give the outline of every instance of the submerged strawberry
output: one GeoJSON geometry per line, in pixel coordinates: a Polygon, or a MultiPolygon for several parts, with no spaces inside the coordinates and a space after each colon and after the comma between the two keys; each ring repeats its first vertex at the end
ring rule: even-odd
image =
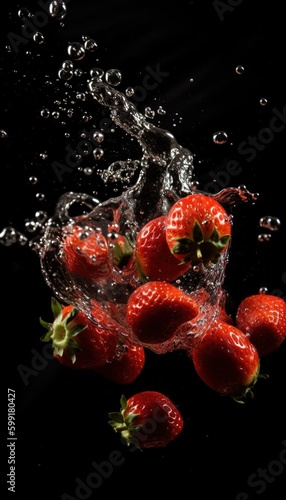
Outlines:
{"type": "Polygon", "coordinates": [[[51,342],[54,350],[54,357],[64,365],[71,368],[95,370],[113,360],[118,342],[118,334],[114,331],[104,327],[103,322],[106,315],[107,325],[111,322],[106,314],[96,303],[93,310],[95,319],[98,315],[102,327],[95,324],[82,312],[72,305],[67,305],[62,307],[56,299],[52,298],[51,304],[54,318],[51,324],[40,319],[41,325],[49,331],[40,339],[44,342],[51,342]]]}
{"type": "Polygon", "coordinates": [[[66,267],[74,276],[91,281],[96,281],[99,279],[107,277],[109,272],[108,257],[108,246],[105,238],[100,230],[101,229],[92,229],[89,227],[83,227],[78,224],[71,224],[63,229],[62,248],[62,253],[63,261],[66,267]]]}
{"type": "Polygon", "coordinates": [[[121,434],[122,438],[126,441],[127,445],[133,444],[139,448],[153,448],[164,447],[177,438],[183,429],[184,423],[183,418],[179,410],[169,398],[160,392],[152,391],[146,391],[135,394],[127,400],[123,395],[120,400],[121,406],[120,411],[109,413],[110,418],[109,423],[116,432],[121,434]]]}
{"type": "Polygon", "coordinates": [[[190,269],[190,263],[180,263],[171,252],[166,240],[166,216],[160,216],[148,222],[140,231],[137,236],[136,243],[136,259],[139,277],[142,282],[158,280],[172,282],[190,269]]]}
{"type": "Polygon", "coordinates": [[[119,342],[115,356],[112,361],[98,368],[97,372],[105,378],[117,384],[129,384],[135,381],[141,373],[145,365],[145,351],[143,347],[130,344],[124,344],[119,342]]]}
{"type": "Polygon", "coordinates": [[[252,389],[258,378],[260,371],[260,359],[257,350],[243,332],[234,326],[222,321],[217,321],[206,331],[197,345],[189,354],[193,362],[196,371],[201,379],[212,389],[224,395],[231,396],[239,401],[243,400],[247,394],[252,395],[252,389]]]}
{"type": "Polygon", "coordinates": [[[256,347],[260,355],[263,356],[270,354],[278,348],[286,338],[286,302],[280,297],[269,294],[254,294],[242,300],[238,307],[236,315],[236,326],[242,330],[256,347]]]}
{"type": "Polygon", "coordinates": [[[170,283],[158,281],[152,281],[144,284],[135,289],[130,296],[127,303],[126,314],[127,321],[131,327],[135,338],[144,345],[159,344],[171,339],[175,335],[176,331],[183,323],[193,320],[199,311],[197,304],[191,297],[170,283]]]}
{"type": "Polygon", "coordinates": [[[216,200],[209,196],[203,194],[195,193],[180,199],[172,206],[167,216],[166,225],[166,239],[170,250],[177,259],[182,262],[189,262],[193,266],[203,263],[207,267],[212,263],[217,263],[222,253],[225,252],[229,244],[231,236],[231,225],[230,218],[226,211],[216,200]]]}

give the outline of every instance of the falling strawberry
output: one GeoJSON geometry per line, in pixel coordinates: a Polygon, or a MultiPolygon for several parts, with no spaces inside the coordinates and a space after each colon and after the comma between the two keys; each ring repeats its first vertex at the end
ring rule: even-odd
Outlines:
{"type": "Polygon", "coordinates": [[[109,273],[108,256],[108,246],[105,238],[99,228],[84,227],[79,224],[70,224],[63,229],[62,246],[61,252],[64,263],[69,272],[76,277],[91,281],[96,281],[103,278],[107,278],[109,273]]]}
{"type": "Polygon", "coordinates": [[[142,282],[158,280],[171,282],[175,280],[190,269],[190,263],[180,263],[171,252],[166,240],[166,216],[160,216],[148,222],[140,231],[137,236],[136,243],[136,258],[139,276],[142,282]]]}
{"type": "Polygon", "coordinates": [[[197,316],[199,309],[196,302],[188,295],[170,283],[158,281],[152,281],[144,284],[135,289],[130,296],[127,303],[126,314],[127,321],[131,327],[136,340],[145,345],[159,344],[173,338],[178,328],[184,323],[192,320],[197,316]]]}
{"type": "Polygon", "coordinates": [[[124,395],[120,399],[121,407],[120,411],[109,413],[109,423],[116,433],[120,433],[122,437],[128,445],[132,444],[139,448],[153,448],[164,447],[177,438],[183,429],[184,423],[183,418],[179,410],[169,398],[160,392],[152,391],[144,391],[134,395],[127,400],[124,395]]]}
{"type": "Polygon", "coordinates": [[[257,351],[254,346],[241,330],[230,324],[220,321],[216,321],[203,335],[201,340],[193,350],[189,354],[193,361],[194,367],[199,376],[209,387],[223,395],[231,396],[238,401],[243,401],[247,394],[253,395],[252,390],[260,374],[260,359],[257,351]]]}
{"type": "Polygon", "coordinates": [[[98,320],[98,324],[93,323],[85,314],[72,305],[61,306],[59,302],[53,297],[51,304],[54,317],[53,322],[49,323],[40,319],[41,325],[49,331],[40,339],[44,342],[51,342],[54,350],[54,357],[64,365],[71,368],[86,369],[94,370],[112,361],[116,353],[116,349],[118,344],[118,333],[107,328],[111,326],[110,320],[105,312],[101,309],[100,305],[95,303],[91,311],[98,320]],[[103,326],[106,319],[106,328],[103,326]]]}
{"type": "Polygon", "coordinates": [[[117,384],[130,384],[135,381],[142,372],[145,365],[145,351],[143,347],[119,342],[114,359],[110,362],[105,364],[97,369],[97,372],[105,378],[117,384]]]}
{"type": "Polygon", "coordinates": [[[242,300],[238,307],[236,315],[236,326],[242,330],[246,334],[257,349],[261,357],[270,354],[278,348],[286,338],[286,302],[280,297],[269,294],[260,293],[249,296],[242,300]]]}
{"type": "Polygon", "coordinates": [[[166,225],[166,238],[168,246],[175,257],[182,262],[189,262],[193,266],[204,264],[207,268],[211,263],[216,264],[229,245],[231,236],[231,224],[230,217],[225,210],[213,197],[202,194],[196,193],[180,199],[172,206],[167,216],[166,225]]]}

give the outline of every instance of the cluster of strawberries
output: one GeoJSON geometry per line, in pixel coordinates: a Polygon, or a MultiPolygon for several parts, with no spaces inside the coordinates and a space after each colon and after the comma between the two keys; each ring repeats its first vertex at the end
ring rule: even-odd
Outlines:
{"type": "MultiPolygon", "coordinates": [[[[55,357],[64,365],[71,368],[93,370],[114,383],[131,384],[141,373],[145,364],[145,348],[157,346],[170,342],[177,338],[180,331],[186,332],[199,320],[202,313],[202,305],[189,293],[180,288],[176,280],[203,266],[207,269],[217,265],[223,253],[228,249],[231,240],[232,220],[226,211],[213,197],[198,193],[193,193],[175,202],[168,213],[151,220],[140,229],[133,244],[118,232],[111,247],[102,233],[97,231],[84,232],[80,225],[74,224],[67,228],[62,243],[62,252],[64,264],[72,275],[99,283],[110,276],[110,266],[115,266],[119,270],[133,272],[135,286],[124,306],[129,335],[120,335],[120,328],[103,304],[95,300],[91,301],[91,318],[72,304],[62,305],[52,297],[53,322],[40,321],[47,331],[41,340],[52,343],[55,357]]],[[[260,376],[260,359],[278,348],[286,337],[286,303],[282,298],[264,293],[259,293],[242,299],[233,320],[222,307],[218,305],[214,321],[185,349],[200,379],[216,392],[242,402],[248,393],[252,396],[252,389],[260,376]]],[[[146,391],[134,395],[128,400],[122,396],[120,411],[111,413],[109,423],[116,432],[120,432],[128,444],[133,443],[142,448],[164,446],[177,437],[183,429],[183,417],[172,401],[166,395],[153,391],[146,391]],[[152,432],[141,432],[149,418],[156,424],[152,432]]]]}

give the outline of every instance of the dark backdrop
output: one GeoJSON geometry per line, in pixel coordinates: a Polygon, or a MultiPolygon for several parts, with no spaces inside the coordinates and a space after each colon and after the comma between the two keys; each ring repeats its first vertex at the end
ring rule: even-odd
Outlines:
{"type": "MultiPolygon", "coordinates": [[[[236,208],[232,251],[224,285],[229,294],[229,312],[234,315],[239,300],[265,286],[269,292],[284,297],[286,293],[284,184],[286,107],[284,64],[285,39],[281,4],[242,0],[161,2],[96,2],[69,0],[65,17],[61,22],[46,14],[47,2],[10,3],[1,9],[1,127],[8,135],[0,139],[1,157],[1,231],[9,225],[30,240],[39,233],[31,233],[25,223],[35,219],[35,212],[42,211],[51,216],[60,195],[67,191],[87,192],[104,199],[114,194],[113,186],[105,186],[95,174],[89,176],[75,168],[59,179],[52,166],[54,160],[64,164],[68,147],[75,148],[84,129],[90,130],[94,119],[97,123],[107,117],[94,115],[93,103],[80,101],[75,94],[86,90],[86,77],[74,77],[69,90],[58,77],[58,71],[67,56],[67,45],[89,35],[98,43],[97,49],[75,65],[86,72],[90,67],[117,68],[122,72],[121,92],[130,86],[144,87],[146,73],[157,68],[158,85],[142,94],[137,101],[138,109],[163,107],[167,114],[154,118],[194,154],[194,178],[201,188],[212,192],[226,187],[243,185],[260,195],[256,203],[239,204],[236,208]],[[259,226],[260,217],[269,215],[279,217],[282,227],[262,243],[257,236],[270,232],[259,226]],[[228,141],[223,145],[213,144],[213,132],[227,131],[228,141]],[[19,8],[30,11],[29,23],[18,17],[19,8]],[[40,116],[44,108],[60,113],[45,119],[40,116]],[[73,118],[68,118],[65,109],[68,105],[74,109],[73,118]],[[235,73],[238,64],[244,67],[243,75],[235,73]],[[268,99],[265,107],[260,104],[261,98],[268,99]],[[29,177],[36,177],[39,181],[34,185],[29,177]],[[93,115],[91,122],[83,117],[93,115]]],[[[150,496],[185,495],[196,500],[211,498],[231,500],[286,500],[285,360],[286,345],[263,360],[263,370],[271,377],[255,386],[255,399],[239,405],[214,393],[198,380],[189,360],[180,352],[159,356],[147,351],[146,369],[134,384],[124,387],[107,382],[92,373],[75,373],[63,368],[42,349],[39,317],[50,318],[50,292],[41,274],[38,255],[30,245],[17,243],[8,246],[0,243],[2,298],[2,370],[9,388],[16,391],[16,495],[10,497],[37,499],[106,498],[110,493],[136,497],[137,491],[150,496]],[[132,453],[122,445],[107,423],[107,412],[116,409],[122,391],[127,396],[146,389],[158,390],[169,396],[178,406],[185,419],[184,433],[165,449],[132,453]],[[95,462],[105,465],[101,483],[88,490],[76,491],[76,477],[86,483],[95,462]],[[112,468],[105,464],[116,449],[121,453],[121,464],[112,468]]],[[[122,159],[138,155],[137,146],[122,134],[118,137],[106,129],[106,153],[101,165],[105,167],[118,156],[122,159]]],[[[3,396],[3,451],[7,443],[4,389],[3,396]]],[[[6,493],[6,465],[1,482],[6,493]]],[[[91,156],[79,167],[92,166],[91,156]]],[[[101,122],[104,129],[110,122],[101,122]]]]}

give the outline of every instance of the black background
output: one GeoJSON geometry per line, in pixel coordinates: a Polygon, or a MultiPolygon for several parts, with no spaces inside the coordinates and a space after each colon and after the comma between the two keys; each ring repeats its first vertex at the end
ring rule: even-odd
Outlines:
{"type": "MultiPolygon", "coordinates": [[[[218,176],[218,188],[245,184],[250,191],[260,193],[257,203],[240,203],[234,210],[234,236],[224,285],[229,295],[229,312],[233,315],[240,300],[266,286],[270,293],[286,296],[284,179],[285,159],[284,147],[286,122],[276,121],[281,131],[273,131],[271,118],[286,105],[284,66],[285,39],[281,4],[241,1],[204,2],[200,0],[162,3],[148,2],[94,2],[70,0],[63,23],[38,14],[44,10],[39,2],[27,2],[1,7],[1,128],[7,131],[8,137],[0,140],[1,162],[0,230],[11,225],[30,239],[35,235],[26,231],[25,222],[33,218],[36,210],[45,210],[50,217],[60,195],[67,191],[85,192],[105,199],[114,193],[113,186],[105,186],[95,174],[90,177],[75,169],[59,181],[52,167],[53,160],[64,164],[67,146],[76,147],[83,131],[107,116],[94,109],[94,103],[76,100],[75,93],[86,90],[86,76],[74,78],[68,91],[69,106],[76,110],[70,120],[60,108],[66,89],[57,73],[67,56],[68,42],[80,41],[83,34],[96,39],[99,48],[75,65],[87,72],[91,67],[120,68],[123,80],[117,90],[142,84],[148,66],[169,74],[137,104],[140,111],[149,106],[155,110],[161,105],[167,112],[163,117],[156,115],[153,121],[174,134],[181,145],[194,153],[194,178],[202,189],[214,189],[212,174],[218,176]],[[19,8],[28,8],[34,16],[29,20],[37,25],[45,40],[40,46],[31,37],[17,15],[19,8]],[[281,230],[272,233],[270,241],[258,242],[258,235],[266,231],[259,226],[259,218],[271,214],[281,219],[281,230]],[[239,150],[244,142],[246,148],[250,136],[260,138],[252,156],[239,150]],[[229,138],[225,145],[213,144],[212,134],[225,129],[229,138]],[[39,114],[43,108],[60,112],[60,118],[44,120],[39,114]],[[239,166],[239,173],[226,177],[227,167],[233,159],[239,166]],[[246,69],[242,75],[236,74],[235,67],[241,64],[246,69]],[[85,112],[94,116],[88,123],[81,118],[85,112]],[[39,178],[36,186],[29,182],[30,175],[39,178]],[[262,107],[259,100],[266,97],[269,103],[262,107]],[[44,193],[45,199],[39,202],[36,193],[44,193]]],[[[49,499],[76,498],[76,477],[85,482],[93,469],[91,462],[104,463],[115,449],[121,453],[122,463],[108,472],[101,485],[77,498],[103,498],[115,493],[133,497],[138,494],[167,496],[172,491],[196,500],[211,498],[234,500],[286,500],[286,465],[278,456],[286,446],[285,377],[286,345],[262,360],[262,370],[271,377],[256,384],[254,400],[239,405],[212,392],[198,379],[188,358],[181,352],[158,355],[148,351],[144,373],[130,386],[122,387],[105,381],[93,373],[76,373],[63,368],[54,360],[45,360],[38,317],[50,318],[50,291],[41,274],[38,255],[27,245],[14,244],[8,247],[0,244],[2,297],[2,371],[9,387],[16,390],[16,494],[10,493],[11,498],[49,499]],[[164,449],[130,453],[107,424],[107,413],[117,409],[122,392],[128,397],[136,392],[148,389],[161,391],[171,398],[184,416],[185,426],[180,438],[164,449]],[[25,382],[21,370],[32,370],[25,382]],[[262,470],[268,475],[257,483],[262,470]]],[[[100,167],[105,168],[112,160],[140,156],[135,144],[119,132],[105,134],[105,154],[100,167]]],[[[2,430],[4,458],[6,445],[5,394],[4,389],[2,430]]],[[[5,490],[7,466],[2,468],[2,484],[5,490]]],[[[89,156],[81,166],[95,165],[89,156]]]]}

